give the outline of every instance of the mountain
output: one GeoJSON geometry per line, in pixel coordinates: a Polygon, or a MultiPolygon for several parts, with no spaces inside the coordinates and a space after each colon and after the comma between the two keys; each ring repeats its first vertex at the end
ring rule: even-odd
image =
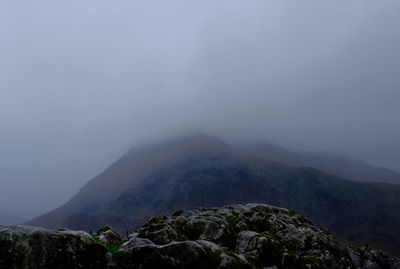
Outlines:
{"type": "Polygon", "coordinates": [[[109,226],[103,227],[92,235],[86,233],[62,229],[51,231],[38,228],[22,226],[0,226],[0,267],[5,268],[89,268],[117,269],[178,268],[234,268],[241,269],[264,268],[286,268],[290,269],[323,268],[349,269],[364,268],[400,268],[400,259],[390,255],[381,250],[344,244],[336,239],[330,232],[315,226],[308,220],[294,211],[262,204],[248,204],[244,205],[231,205],[220,208],[203,208],[187,211],[180,210],[170,215],[158,216],[150,219],[136,232],[122,238],[109,226]]]}
{"type": "Polygon", "coordinates": [[[136,186],[140,183],[146,180],[148,176],[155,172],[175,165],[181,163],[190,158],[194,158],[204,156],[218,156],[225,157],[230,155],[230,148],[222,141],[218,139],[204,135],[197,135],[182,137],[162,143],[153,144],[130,150],[116,162],[109,167],[102,173],[91,180],[70,200],[62,206],[27,223],[29,224],[49,228],[57,228],[61,226],[67,217],[74,213],[82,212],[84,213],[97,211],[103,208],[120,196],[125,191],[136,186]]]}
{"type": "Polygon", "coordinates": [[[19,217],[12,215],[8,214],[0,213],[0,225],[8,225],[19,224],[24,222],[27,221],[19,217]]]}
{"type": "Polygon", "coordinates": [[[372,246],[382,248],[399,255],[400,235],[400,186],[389,184],[349,181],[310,167],[295,167],[272,161],[257,153],[250,154],[251,146],[247,151],[230,146],[222,141],[205,135],[193,135],[131,150],[119,160],[83,187],[80,192],[64,205],[30,222],[31,225],[53,228],[64,226],[73,229],[94,230],[104,225],[111,225],[121,232],[131,231],[137,228],[152,216],[173,212],[179,209],[191,209],[199,207],[222,206],[228,204],[256,202],[285,207],[299,211],[318,225],[330,229],[341,239],[358,244],[368,243],[372,246]]]}
{"type": "Polygon", "coordinates": [[[255,156],[291,166],[296,167],[312,167],[330,174],[333,174],[344,179],[359,181],[400,184],[400,173],[391,170],[386,168],[372,166],[360,160],[334,155],[310,153],[303,153],[287,150],[275,144],[264,142],[260,142],[256,143],[252,143],[237,145],[235,149],[251,156],[255,156]]]}

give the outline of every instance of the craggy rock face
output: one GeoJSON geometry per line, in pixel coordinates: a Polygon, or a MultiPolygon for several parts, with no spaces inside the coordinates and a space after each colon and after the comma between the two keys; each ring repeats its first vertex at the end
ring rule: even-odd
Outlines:
{"type": "Polygon", "coordinates": [[[107,268],[111,269],[138,268],[142,269],[165,268],[209,268],[242,269],[267,268],[358,268],[366,269],[379,268],[400,268],[400,260],[381,251],[365,247],[361,248],[345,245],[337,241],[334,236],[327,231],[316,227],[306,219],[295,212],[280,208],[259,204],[248,204],[187,211],[179,211],[172,215],[154,217],[136,232],[123,239],[110,227],[104,227],[91,237],[88,233],[64,230],[48,231],[38,228],[19,226],[0,226],[0,268],[107,268]]]}
{"type": "Polygon", "coordinates": [[[158,267],[171,268],[261,268],[265,267],[286,268],[400,268],[400,261],[380,251],[361,249],[346,246],[338,242],[332,234],[314,226],[306,219],[295,212],[280,208],[257,204],[248,204],[209,209],[201,209],[189,211],[179,211],[172,215],[152,218],[136,233],[130,236],[130,240],[121,247],[121,253],[120,268],[154,268],[158,267]]]}
{"type": "Polygon", "coordinates": [[[84,232],[77,232],[65,230],[55,231],[49,231],[39,228],[24,226],[0,226],[0,268],[29,268],[66,268],[106,268],[106,258],[105,260],[106,251],[105,247],[100,244],[96,243],[90,235],[84,232]]]}

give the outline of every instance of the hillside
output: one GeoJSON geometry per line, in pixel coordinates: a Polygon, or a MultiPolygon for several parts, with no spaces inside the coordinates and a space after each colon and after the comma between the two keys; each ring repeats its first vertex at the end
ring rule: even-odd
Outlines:
{"type": "Polygon", "coordinates": [[[132,150],[100,175],[92,180],[75,196],[63,206],[30,222],[29,224],[51,228],[64,226],[72,229],[95,230],[104,225],[112,225],[121,232],[130,231],[138,227],[152,216],[175,211],[179,209],[190,209],[198,207],[222,206],[227,204],[257,202],[290,208],[299,211],[318,225],[332,230],[337,236],[349,242],[360,244],[370,243],[371,246],[383,248],[398,255],[400,240],[400,186],[396,185],[348,181],[312,168],[293,167],[246,154],[230,147],[221,140],[202,135],[198,135],[174,140],[168,142],[132,150]]]}
{"type": "Polygon", "coordinates": [[[291,151],[274,144],[265,142],[259,142],[257,143],[252,143],[237,145],[236,150],[241,152],[250,156],[255,156],[280,163],[290,166],[297,167],[312,167],[327,173],[335,175],[344,179],[367,182],[375,182],[396,184],[400,184],[400,173],[391,170],[386,168],[373,166],[362,161],[341,156],[317,153],[306,153],[291,151]]]}

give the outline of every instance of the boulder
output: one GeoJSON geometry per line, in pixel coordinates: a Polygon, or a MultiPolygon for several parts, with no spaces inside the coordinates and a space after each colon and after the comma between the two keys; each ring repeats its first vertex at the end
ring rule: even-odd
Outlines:
{"type": "Polygon", "coordinates": [[[98,243],[88,233],[65,230],[55,231],[48,231],[40,228],[25,226],[0,226],[0,268],[25,268],[29,269],[44,268],[58,268],[62,269],[77,268],[106,268],[107,265],[105,255],[107,251],[105,247],[98,243]]]}
{"type": "Polygon", "coordinates": [[[97,235],[100,242],[104,245],[109,246],[113,246],[120,247],[122,243],[122,239],[118,233],[109,226],[105,226],[103,227],[97,231],[96,235],[97,235]]]}

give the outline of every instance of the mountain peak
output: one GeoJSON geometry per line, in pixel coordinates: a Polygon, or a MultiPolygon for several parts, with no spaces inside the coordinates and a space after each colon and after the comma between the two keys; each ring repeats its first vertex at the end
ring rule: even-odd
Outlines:
{"type": "Polygon", "coordinates": [[[150,152],[155,153],[159,153],[163,151],[178,151],[182,153],[190,154],[209,153],[209,154],[216,153],[220,154],[223,153],[227,153],[229,150],[229,146],[220,138],[203,133],[193,133],[188,135],[178,136],[172,137],[168,139],[135,147],[126,153],[124,157],[129,157],[137,155],[144,154],[150,152]]]}

